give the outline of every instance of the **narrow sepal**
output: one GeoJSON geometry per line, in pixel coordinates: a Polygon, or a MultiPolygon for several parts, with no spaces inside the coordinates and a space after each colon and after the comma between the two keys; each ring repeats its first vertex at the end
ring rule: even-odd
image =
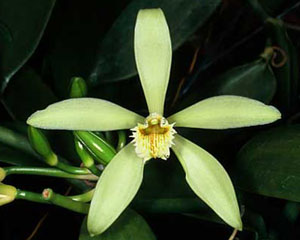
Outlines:
{"type": "Polygon", "coordinates": [[[176,127],[185,127],[211,129],[224,129],[260,125],[271,123],[281,118],[281,114],[275,107],[266,105],[262,102],[244,97],[226,95],[222,96],[212,97],[201,101],[167,118],[169,122],[176,122],[176,127]]]}
{"type": "Polygon", "coordinates": [[[143,122],[144,118],[135,113],[115,104],[105,100],[93,98],[75,98],[66,100],[49,105],[46,109],[36,112],[29,117],[27,121],[28,124],[38,128],[51,129],[78,130],[101,131],[105,131],[123,129],[128,129],[134,127],[139,122],[143,122]]]}
{"type": "Polygon", "coordinates": [[[144,92],[148,107],[150,113],[156,113],[163,115],[165,97],[168,85],[172,55],[171,41],[167,22],[161,9],[145,9],[139,11],[136,22],[134,42],[135,56],[137,68],[144,92]]]}
{"type": "Polygon", "coordinates": [[[92,198],[90,210],[88,216],[88,230],[91,235],[97,235],[103,232],[114,222],[130,203],[136,194],[141,184],[143,176],[144,163],[143,159],[139,158],[132,143],[121,149],[108,165],[103,172],[97,184],[93,199],[92,198]]]}
{"type": "Polygon", "coordinates": [[[232,183],[227,173],[220,163],[210,154],[192,142],[177,134],[174,140],[174,144],[172,148],[179,160],[185,171],[187,182],[196,195],[200,198],[228,224],[234,228],[241,230],[242,228],[242,224],[238,204],[232,183]]]}

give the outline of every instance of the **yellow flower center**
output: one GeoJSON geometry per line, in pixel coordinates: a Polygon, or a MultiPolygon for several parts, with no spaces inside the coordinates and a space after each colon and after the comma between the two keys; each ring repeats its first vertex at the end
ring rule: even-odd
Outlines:
{"type": "Polygon", "coordinates": [[[167,120],[163,117],[155,113],[151,113],[145,120],[145,124],[139,124],[134,128],[130,130],[134,131],[132,136],[134,139],[133,141],[136,148],[136,152],[138,156],[142,158],[146,161],[152,158],[160,158],[165,160],[169,157],[170,153],[170,147],[174,144],[172,141],[176,132],[173,128],[174,124],[169,124],[167,120]]]}

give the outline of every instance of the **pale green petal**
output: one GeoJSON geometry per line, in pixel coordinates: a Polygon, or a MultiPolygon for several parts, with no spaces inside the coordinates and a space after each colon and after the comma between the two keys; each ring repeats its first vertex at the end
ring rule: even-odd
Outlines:
{"type": "Polygon", "coordinates": [[[135,38],[134,43],[136,64],[146,99],[148,107],[150,113],[157,113],[163,115],[165,97],[169,79],[172,55],[171,41],[167,22],[161,9],[149,9],[145,10],[140,10],[138,14],[135,29],[135,38]]]}
{"type": "Polygon", "coordinates": [[[105,169],[100,178],[97,184],[95,193],[93,198],[88,216],[88,229],[91,235],[95,235],[100,234],[106,230],[118,217],[129,204],[136,194],[141,184],[143,176],[144,163],[143,159],[139,158],[135,152],[135,148],[131,142],[115,156],[105,169]]]}
{"type": "Polygon", "coordinates": [[[176,135],[174,142],[175,144],[172,148],[178,158],[184,169],[186,174],[186,179],[192,190],[228,224],[234,228],[241,230],[242,226],[239,209],[234,189],[230,179],[224,168],[222,166],[213,156],[200,147],[179,135],[176,135]]]}
{"type": "Polygon", "coordinates": [[[261,125],[271,123],[281,118],[281,114],[275,107],[266,105],[256,100],[238,96],[227,96],[219,96],[206,99],[199,102],[175,114],[168,118],[169,123],[177,122],[175,126],[180,127],[202,128],[207,129],[222,129],[261,125]]]}
{"type": "Polygon", "coordinates": [[[38,128],[51,129],[79,130],[100,131],[105,131],[123,129],[128,129],[136,126],[138,122],[142,123],[145,119],[137,114],[119,106],[108,101],[94,98],[78,98],[76,99],[69,99],[49,105],[46,109],[36,112],[29,117],[27,121],[28,124],[38,128]]]}

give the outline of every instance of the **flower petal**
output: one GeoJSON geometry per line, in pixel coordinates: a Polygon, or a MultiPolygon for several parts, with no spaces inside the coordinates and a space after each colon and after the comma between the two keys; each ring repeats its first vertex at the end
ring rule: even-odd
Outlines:
{"type": "Polygon", "coordinates": [[[136,63],[148,107],[150,113],[156,113],[163,115],[165,97],[167,89],[169,78],[172,56],[171,42],[167,22],[161,9],[149,9],[145,10],[140,10],[138,14],[135,29],[135,38],[134,43],[136,63]]]}
{"type": "Polygon", "coordinates": [[[106,230],[118,217],[129,204],[136,194],[141,184],[143,176],[144,163],[143,159],[139,158],[135,152],[135,148],[131,142],[119,152],[112,160],[105,169],[100,178],[97,184],[94,196],[91,202],[91,205],[88,217],[88,229],[91,235],[95,235],[100,234],[106,230]]]}
{"type": "Polygon", "coordinates": [[[231,96],[222,96],[212,97],[201,101],[175,114],[168,118],[169,123],[176,122],[176,127],[185,127],[211,129],[223,129],[259,125],[271,123],[281,118],[281,114],[275,107],[266,105],[256,100],[238,96],[231,96]]]}
{"type": "Polygon", "coordinates": [[[99,131],[103,131],[132,128],[139,122],[143,122],[144,118],[135,113],[128,110],[108,101],[94,98],[79,98],[77,99],[69,99],[49,105],[46,109],[36,112],[29,117],[27,121],[28,124],[38,128],[51,129],[80,130],[99,131]]]}
{"type": "Polygon", "coordinates": [[[184,169],[186,174],[186,179],[192,190],[228,224],[234,228],[241,230],[242,226],[239,209],[234,189],[230,179],[224,168],[222,166],[213,156],[200,147],[179,135],[176,135],[174,142],[175,144],[172,148],[178,158],[184,169]]]}

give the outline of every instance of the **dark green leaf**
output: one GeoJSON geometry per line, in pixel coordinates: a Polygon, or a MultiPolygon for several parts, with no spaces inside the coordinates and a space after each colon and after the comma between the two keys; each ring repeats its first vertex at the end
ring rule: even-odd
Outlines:
{"type": "Polygon", "coordinates": [[[34,157],[30,155],[12,148],[5,146],[1,144],[0,147],[0,162],[13,165],[26,166],[34,166],[39,167],[37,166],[44,167],[45,167],[45,164],[44,164],[40,161],[34,157]]]}
{"type": "Polygon", "coordinates": [[[177,48],[195,31],[206,22],[219,4],[220,0],[189,1],[181,0],[170,1],[166,0],[147,0],[143,1],[137,0],[133,0],[127,7],[116,21],[103,40],[100,49],[96,65],[91,75],[90,81],[94,84],[102,82],[114,81],[128,78],[136,74],[136,69],[134,57],[133,41],[135,20],[139,9],[150,8],[162,8],[166,17],[170,30],[173,49],[177,48]]]}
{"type": "Polygon", "coordinates": [[[54,80],[55,92],[65,98],[69,98],[70,79],[75,76],[87,78],[92,68],[94,59],[97,51],[97,47],[100,41],[105,23],[105,22],[112,17],[103,13],[108,10],[110,15],[112,13],[107,5],[112,4],[111,2],[107,3],[102,1],[92,0],[85,2],[78,0],[74,0],[70,1],[58,1],[57,3],[47,32],[49,36],[46,40],[49,42],[50,50],[45,59],[45,66],[51,76],[54,80]]]}
{"type": "Polygon", "coordinates": [[[183,99],[181,103],[178,107],[178,109],[182,109],[189,106],[194,103],[206,98],[219,95],[235,95],[247,97],[261,101],[265,103],[269,103],[272,99],[276,91],[276,79],[271,68],[264,57],[247,64],[241,65],[231,69],[220,75],[214,79],[210,80],[199,89],[192,90],[191,94],[183,99]]]}
{"type": "Polygon", "coordinates": [[[85,217],[82,225],[79,240],[93,240],[91,239],[98,240],[155,240],[156,238],[152,232],[146,221],[138,214],[134,211],[128,208],[117,220],[111,227],[102,234],[94,237],[90,237],[87,228],[87,222],[85,217]]]}
{"type": "Polygon", "coordinates": [[[10,129],[3,127],[0,126],[0,141],[1,145],[5,145],[29,154],[34,157],[37,157],[38,159],[38,156],[32,148],[27,138],[24,136],[10,129]]]}
{"type": "Polygon", "coordinates": [[[276,197],[293,201],[300,201],[300,190],[299,186],[300,178],[300,163],[299,159],[300,153],[300,125],[294,125],[277,128],[261,133],[249,141],[238,153],[236,167],[236,181],[237,186],[245,190],[266,196],[276,197]]]}
{"type": "Polygon", "coordinates": [[[0,16],[1,30],[5,29],[5,40],[1,42],[1,59],[0,64],[1,70],[0,89],[2,93],[11,78],[29,58],[33,53],[37,46],[40,40],[48,21],[55,2],[55,0],[44,0],[46,1],[33,0],[29,1],[23,0],[0,1],[0,16]]]}
{"type": "Polygon", "coordinates": [[[207,86],[204,86],[205,91],[207,96],[226,95],[235,95],[247,97],[261,101],[267,103],[271,101],[275,93],[276,89],[276,80],[272,70],[268,64],[265,59],[260,59],[253,62],[244,65],[238,66],[226,72],[215,79],[209,82],[207,86]]]}
{"type": "Polygon", "coordinates": [[[23,69],[15,75],[11,80],[5,91],[3,96],[3,100],[13,116],[19,120],[26,120],[31,114],[37,110],[43,109],[48,105],[56,101],[56,98],[51,90],[45,83],[43,83],[39,75],[31,69],[23,69]]]}
{"type": "Polygon", "coordinates": [[[272,45],[277,47],[282,50],[279,52],[275,49],[278,52],[274,60],[278,66],[273,68],[274,73],[277,79],[278,85],[278,90],[276,96],[277,104],[280,110],[289,113],[295,109],[298,99],[298,75],[297,54],[293,45],[290,40],[283,22],[281,20],[269,18],[266,22],[266,26],[269,35],[271,39],[272,45]]]}
{"type": "MultiPolygon", "coordinates": [[[[268,235],[265,223],[263,217],[258,214],[248,209],[246,209],[244,215],[242,216],[243,226],[243,230],[254,232],[255,235],[257,240],[266,240],[268,239],[268,235]]],[[[202,212],[185,214],[187,216],[203,220],[221,224],[225,224],[215,213],[206,211],[200,211],[202,212]]]]}

